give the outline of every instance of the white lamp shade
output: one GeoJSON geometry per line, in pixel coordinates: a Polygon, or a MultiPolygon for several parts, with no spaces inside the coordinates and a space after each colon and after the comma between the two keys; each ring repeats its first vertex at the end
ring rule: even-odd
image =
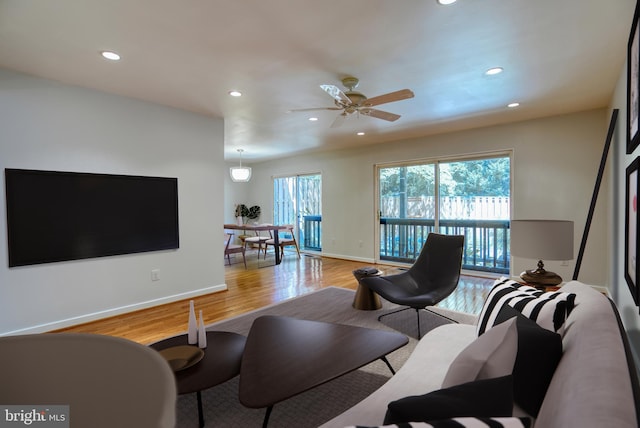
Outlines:
{"type": "Polygon", "coordinates": [[[231,179],[235,182],[248,182],[251,177],[251,167],[236,166],[238,167],[230,167],[230,173],[231,179]]]}
{"type": "Polygon", "coordinates": [[[519,257],[543,260],[569,260],[573,259],[573,243],[574,225],[572,221],[554,220],[511,220],[511,254],[519,257]]]}

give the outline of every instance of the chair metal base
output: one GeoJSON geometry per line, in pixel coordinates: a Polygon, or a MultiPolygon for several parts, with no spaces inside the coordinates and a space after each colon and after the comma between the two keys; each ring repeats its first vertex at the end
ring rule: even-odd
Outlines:
{"type": "Polygon", "coordinates": [[[454,323],[458,323],[458,321],[441,314],[428,309],[427,307],[423,308],[402,307],[404,308],[382,314],[378,318],[378,322],[384,317],[401,312],[407,310],[411,309],[415,309],[416,311],[417,318],[418,340],[422,339],[421,338],[420,321],[420,315],[419,311],[422,309],[428,312],[436,315],[446,319],[454,323]]]}

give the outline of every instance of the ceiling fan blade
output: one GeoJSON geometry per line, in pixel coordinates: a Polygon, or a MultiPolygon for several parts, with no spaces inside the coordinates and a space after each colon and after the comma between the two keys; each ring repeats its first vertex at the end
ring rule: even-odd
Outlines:
{"type": "Polygon", "coordinates": [[[400,118],[402,116],[392,113],[375,109],[366,108],[364,109],[360,109],[359,111],[361,114],[393,122],[400,118]]]}
{"type": "Polygon", "coordinates": [[[342,108],[336,107],[321,107],[317,108],[311,108],[297,109],[293,109],[286,111],[289,112],[302,112],[311,111],[330,110],[342,110],[342,108]]]}
{"type": "Polygon", "coordinates": [[[333,85],[320,85],[321,88],[337,101],[345,105],[350,105],[351,101],[339,88],[333,85]]]}
{"type": "Polygon", "coordinates": [[[344,122],[346,118],[347,115],[344,111],[342,114],[338,115],[331,125],[330,128],[337,128],[341,126],[344,122]]]}
{"type": "Polygon", "coordinates": [[[370,98],[367,99],[363,104],[363,106],[368,107],[397,101],[412,98],[414,97],[414,93],[408,89],[405,89],[393,92],[370,98]]]}

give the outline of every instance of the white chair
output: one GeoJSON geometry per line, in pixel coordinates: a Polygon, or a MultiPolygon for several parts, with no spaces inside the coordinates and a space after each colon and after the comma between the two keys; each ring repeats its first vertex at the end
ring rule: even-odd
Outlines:
{"type": "MultiPolygon", "coordinates": [[[[297,252],[298,258],[301,258],[299,249],[294,233],[294,225],[287,225],[287,231],[284,235],[279,235],[278,243],[280,248],[281,258],[285,257],[284,256],[284,248],[288,246],[294,246],[297,252]]],[[[266,257],[266,248],[270,245],[275,247],[275,240],[272,238],[265,241],[265,259],[266,257]]]]}
{"type": "Polygon", "coordinates": [[[176,407],[177,393],[174,375],[168,363],[157,351],[129,340],[103,335],[79,333],[52,333],[1,337],[0,342],[0,376],[2,383],[0,390],[0,402],[4,405],[20,405],[29,410],[40,405],[69,405],[69,419],[74,427],[111,428],[116,427],[146,427],[173,428],[176,423],[176,407]]]}

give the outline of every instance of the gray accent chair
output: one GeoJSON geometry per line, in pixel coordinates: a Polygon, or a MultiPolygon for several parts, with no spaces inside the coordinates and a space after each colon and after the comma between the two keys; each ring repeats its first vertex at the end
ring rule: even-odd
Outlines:
{"type": "MultiPolygon", "coordinates": [[[[430,232],[417,260],[407,271],[399,274],[384,276],[374,276],[362,278],[361,283],[390,302],[405,306],[404,310],[412,308],[416,310],[418,325],[418,340],[421,336],[419,310],[435,305],[448,296],[456,289],[460,275],[464,242],[464,236],[458,235],[445,235],[430,232]]],[[[378,319],[396,312],[395,311],[381,315],[378,319]]]]}

